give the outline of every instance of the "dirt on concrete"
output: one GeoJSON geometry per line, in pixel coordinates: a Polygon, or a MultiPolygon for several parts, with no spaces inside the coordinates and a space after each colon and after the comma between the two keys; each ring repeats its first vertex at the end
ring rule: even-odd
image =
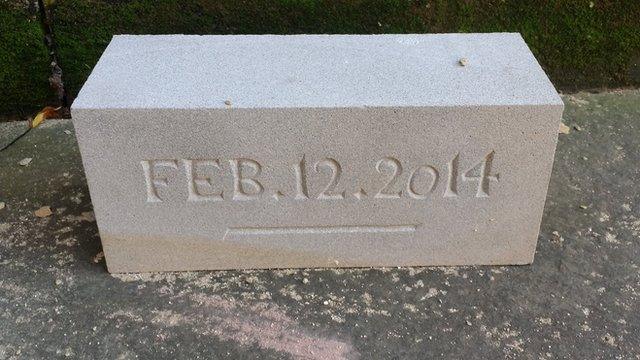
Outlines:
{"type": "MultiPolygon", "coordinates": [[[[0,359],[63,358],[104,359],[414,359],[439,358],[490,359],[503,358],[546,359],[631,359],[640,357],[640,90],[595,94],[582,93],[563,96],[567,106],[563,122],[570,128],[568,135],[561,133],[534,265],[528,266],[489,267],[405,268],[192,272],[113,275],[107,273],[71,121],[48,121],[0,154],[0,213],[0,359]],[[34,212],[48,205],[52,214],[38,217],[34,212]],[[23,166],[18,163],[25,158],[33,159],[23,166]]],[[[27,125],[19,122],[0,124],[0,144],[9,140],[27,125]]]]}

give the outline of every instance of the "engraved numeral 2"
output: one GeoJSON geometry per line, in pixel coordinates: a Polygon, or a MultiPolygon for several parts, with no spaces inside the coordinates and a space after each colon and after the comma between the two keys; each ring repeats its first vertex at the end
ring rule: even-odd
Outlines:
{"type": "Polygon", "coordinates": [[[393,192],[392,193],[390,189],[398,182],[399,178],[402,173],[402,166],[400,162],[396,159],[391,157],[387,157],[378,161],[376,165],[376,169],[379,173],[383,173],[383,165],[389,166],[392,170],[392,176],[386,184],[375,196],[377,198],[383,198],[387,199],[396,198],[400,198],[402,191],[393,192]]]}
{"type": "Polygon", "coordinates": [[[336,160],[329,158],[320,161],[316,163],[314,167],[316,172],[320,172],[320,168],[323,167],[329,168],[332,174],[330,181],[324,189],[318,196],[318,199],[344,199],[345,191],[343,191],[340,193],[333,193],[340,179],[342,171],[340,164],[336,160]]]}

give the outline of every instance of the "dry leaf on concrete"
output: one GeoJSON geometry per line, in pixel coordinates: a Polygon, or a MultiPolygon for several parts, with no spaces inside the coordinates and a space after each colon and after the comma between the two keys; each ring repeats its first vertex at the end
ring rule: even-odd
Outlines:
{"type": "Polygon", "coordinates": [[[38,217],[43,218],[52,215],[52,211],[50,207],[48,206],[42,206],[42,207],[35,211],[34,214],[38,217]]]}
{"type": "Polygon", "coordinates": [[[570,130],[570,128],[568,126],[561,122],[559,128],[559,133],[564,134],[569,134],[570,130]]]}
{"type": "Polygon", "coordinates": [[[56,117],[58,117],[58,110],[61,108],[55,108],[48,106],[47,106],[40,111],[30,122],[29,120],[29,126],[30,128],[34,128],[40,125],[44,120],[56,117]]]}
{"type": "Polygon", "coordinates": [[[93,211],[90,211],[86,212],[82,212],[81,215],[84,221],[93,222],[95,222],[95,216],[93,211]]]}
{"type": "Polygon", "coordinates": [[[550,240],[555,243],[560,243],[564,242],[564,238],[560,235],[558,231],[553,231],[550,240]]]}

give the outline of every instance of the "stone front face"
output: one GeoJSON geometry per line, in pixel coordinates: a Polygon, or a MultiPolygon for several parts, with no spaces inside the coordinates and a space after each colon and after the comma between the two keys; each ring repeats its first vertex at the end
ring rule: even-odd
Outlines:
{"type": "Polygon", "coordinates": [[[511,264],[529,264],[533,259],[563,105],[517,34],[483,35],[309,36],[116,37],[82,91],[72,113],[109,270],[113,272],[250,268],[511,264]],[[153,51],[163,38],[184,48],[167,50],[185,54],[182,58],[167,60],[166,67],[177,71],[159,74],[146,68],[167,54],[153,51]],[[153,92],[129,92],[115,80],[124,75],[151,86],[158,76],[166,76],[166,86],[153,92]],[[218,62],[206,68],[203,59],[185,68],[188,52],[203,55],[217,52],[218,62]],[[238,56],[250,42],[271,50],[252,59],[238,56]],[[328,60],[339,58],[341,66],[329,67],[320,59],[307,58],[325,49],[328,60]],[[418,78],[393,81],[388,74],[400,76],[403,65],[418,78]],[[416,70],[417,53],[431,54],[424,64],[425,75],[416,70]],[[369,46],[377,61],[363,60],[360,46],[369,46]],[[236,75],[215,71],[236,61],[236,75]],[[252,74],[270,61],[274,69],[270,74],[252,74]],[[335,96],[345,86],[351,86],[354,97],[335,96]],[[252,75],[256,82],[243,97],[242,88],[252,75]],[[196,85],[188,95],[186,76],[196,85]],[[448,56],[448,61],[434,61],[434,54],[448,56]],[[211,99],[203,95],[211,84],[221,84],[211,88],[211,99]],[[435,94],[440,87],[441,97],[424,97],[424,93],[435,94]],[[376,64],[396,65],[387,72],[376,64]],[[386,93],[382,90],[387,82],[395,87],[386,93]],[[498,50],[513,45],[511,54],[498,50]],[[403,56],[396,47],[408,46],[403,56]],[[458,60],[464,57],[468,64],[461,66],[458,60]],[[281,68],[279,58],[290,67],[281,68]],[[231,52],[236,41],[239,52],[231,52]],[[217,88],[228,89],[229,97],[217,88]],[[129,58],[132,65],[123,68],[129,58]]]}

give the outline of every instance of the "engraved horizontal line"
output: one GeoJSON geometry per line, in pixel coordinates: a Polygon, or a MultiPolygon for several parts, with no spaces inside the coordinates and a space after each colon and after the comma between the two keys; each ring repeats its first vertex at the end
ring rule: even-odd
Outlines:
{"type": "Polygon", "coordinates": [[[417,225],[383,225],[373,226],[351,225],[345,225],[341,226],[302,226],[280,227],[253,227],[231,228],[227,229],[225,236],[230,235],[277,235],[300,234],[331,234],[376,233],[411,233],[416,231],[417,225]]]}

